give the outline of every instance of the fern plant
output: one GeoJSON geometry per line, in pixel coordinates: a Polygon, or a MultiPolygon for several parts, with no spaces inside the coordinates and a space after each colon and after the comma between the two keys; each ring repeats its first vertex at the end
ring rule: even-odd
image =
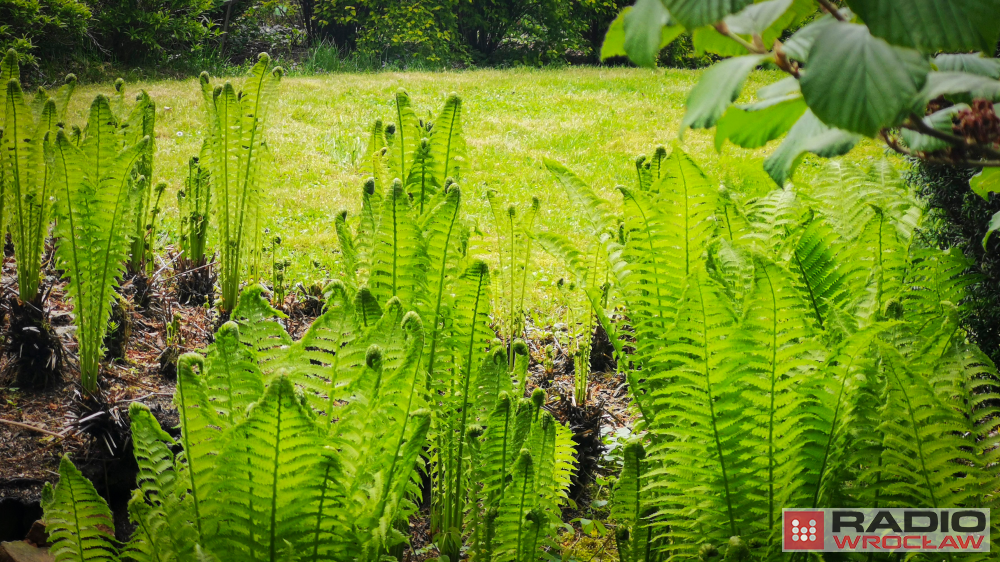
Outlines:
{"type": "MultiPolygon", "coordinates": [[[[637,187],[619,189],[623,199],[622,235],[613,235],[614,213],[584,183],[554,161],[547,164],[601,241],[618,297],[625,305],[636,339],[634,360],[642,370],[628,373],[632,396],[650,431],[639,508],[618,519],[634,526],[636,512],[653,535],[645,541],[666,556],[694,560],[718,551],[763,560],[780,560],[780,509],[872,505],[951,507],[993,505],[997,493],[995,420],[986,404],[995,398],[996,369],[961,333],[957,319],[965,285],[963,257],[922,247],[915,236],[924,214],[888,163],[880,163],[865,171],[834,163],[816,185],[784,188],[746,199],[733,185],[721,190],[678,147],[670,154],[639,165],[637,187]]],[[[568,239],[550,234],[543,245],[580,273],[580,252],[568,239]]],[[[635,554],[634,534],[620,536],[630,557],[635,554]]],[[[600,306],[594,308],[611,335],[615,329],[600,306]]]]}
{"type": "MultiPolygon", "coordinates": [[[[379,318],[387,302],[396,299],[419,312],[427,323],[427,338],[421,360],[425,388],[435,397],[430,429],[431,531],[442,554],[456,561],[463,547],[481,539],[476,524],[501,505],[483,497],[476,450],[487,445],[473,428],[484,426],[500,390],[523,395],[527,366],[527,347],[518,342],[488,355],[493,333],[489,325],[492,278],[487,264],[468,255],[470,231],[461,214],[462,192],[455,180],[461,177],[464,149],[461,133],[461,100],[450,95],[433,123],[418,120],[405,91],[396,94],[396,123],[385,127],[380,120],[372,126],[363,169],[372,175],[363,184],[361,212],[353,229],[346,211],[336,217],[335,226],[341,246],[342,284],[336,283],[327,292],[331,299],[351,299],[366,318],[379,318]],[[515,357],[512,364],[507,361],[508,347],[515,357]]],[[[513,514],[508,525],[521,526],[534,508],[534,531],[539,539],[552,536],[554,502],[513,514]]],[[[512,474],[519,445],[490,470],[512,474]]],[[[531,452],[535,463],[553,464],[553,451],[531,452]]],[[[516,532],[511,556],[533,556],[538,550],[516,547],[516,532]]],[[[325,397],[333,394],[317,389],[325,397]]]]}
{"type": "Polygon", "coordinates": [[[133,209],[131,242],[126,270],[130,275],[149,274],[148,268],[152,263],[152,239],[154,235],[154,224],[158,209],[157,194],[161,194],[166,185],[153,187],[153,163],[155,151],[155,125],[156,109],[155,104],[148,94],[143,90],[135,97],[136,103],[131,109],[127,109],[125,101],[126,90],[124,82],[120,77],[114,84],[114,93],[111,103],[122,145],[129,146],[148,136],[150,140],[129,176],[129,181],[137,184],[133,189],[137,194],[138,199],[133,209]]]}
{"type": "Polygon", "coordinates": [[[52,170],[47,166],[46,150],[65,119],[66,108],[76,83],[76,76],[68,75],[63,86],[51,97],[41,88],[30,101],[22,91],[16,51],[9,50],[0,63],[0,80],[4,85],[4,108],[0,118],[0,232],[10,232],[17,266],[18,298],[12,300],[10,307],[10,329],[5,336],[5,347],[16,352],[5,368],[13,372],[17,385],[22,388],[36,388],[45,386],[58,378],[61,365],[61,348],[58,338],[46,322],[41,270],[51,220],[53,191],[52,170]]]}
{"type": "Polygon", "coordinates": [[[0,139],[0,165],[3,175],[0,209],[0,229],[9,225],[14,246],[18,277],[18,296],[22,302],[40,306],[40,268],[50,221],[52,191],[49,179],[51,175],[46,166],[45,151],[46,138],[51,142],[65,120],[66,109],[76,84],[76,76],[67,75],[64,85],[51,97],[40,88],[30,102],[21,89],[16,52],[11,48],[0,63],[0,77],[5,87],[5,100],[2,127],[5,132],[0,139]]]}
{"type": "Polygon", "coordinates": [[[531,266],[532,234],[540,206],[540,200],[534,196],[528,210],[521,217],[513,204],[503,209],[495,191],[489,190],[487,196],[496,231],[496,254],[499,259],[499,274],[497,279],[500,290],[498,313],[503,319],[500,323],[500,332],[508,346],[508,360],[509,368],[514,369],[513,343],[516,339],[524,337],[525,312],[524,301],[528,283],[528,272],[531,266]]]}
{"type": "Polygon", "coordinates": [[[164,432],[146,407],[135,403],[130,408],[138,487],[128,509],[136,530],[128,544],[119,550],[102,515],[109,510],[87,481],[64,458],[60,481],[53,492],[46,492],[45,518],[58,560],[188,560],[207,556],[219,559],[370,561],[382,560],[403,538],[394,528],[416,510],[412,500],[420,455],[430,423],[419,360],[423,344],[423,327],[415,313],[402,314],[398,300],[391,301],[379,323],[359,328],[362,314],[349,300],[337,300],[298,343],[270,346],[268,340],[288,341],[275,332],[277,312],[262,298],[259,287],[245,291],[232,315],[241,321],[224,323],[206,354],[186,354],[179,359],[176,397],[181,433],[177,441],[164,432]],[[336,399],[316,401],[314,372],[319,367],[317,357],[329,359],[317,344],[317,339],[332,338],[345,345],[334,347],[343,378],[333,385],[336,399]],[[298,391],[292,381],[303,381],[306,394],[298,391]]]}
{"type": "Polygon", "coordinates": [[[214,192],[221,258],[220,263],[221,309],[225,315],[232,312],[237,303],[241,282],[259,277],[262,228],[260,211],[260,202],[270,176],[267,167],[268,152],[265,137],[268,114],[283,74],[283,68],[273,65],[269,56],[263,52],[251,70],[242,90],[238,91],[230,82],[213,89],[207,73],[202,73],[200,79],[208,124],[206,137],[207,147],[200,160],[202,167],[207,164],[214,192]]]}
{"type": "Polygon", "coordinates": [[[91,105],[87,128],[78,148],[63,129],[58,130],[50,141],[47,158],[52,173],[52,191],[56,200],[57,223],[54,233],[58,240],[55,254],[60,267],[69,279],[67,293],[73,305],[79,348],[81,382],[84,389],[92,394],[96,391],[100,360],[104,352],[103,342],[116,293],[116,287],[123,272],[138,194],[139,183],[130,181],[131,172],[141,159],[150,140],[146,137],[120,151],[117,139],[117,125],[108,98],[100,94],[91,105]]]}

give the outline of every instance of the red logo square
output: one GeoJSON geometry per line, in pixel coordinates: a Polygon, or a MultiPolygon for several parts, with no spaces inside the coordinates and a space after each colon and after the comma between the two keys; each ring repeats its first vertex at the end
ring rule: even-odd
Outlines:
{"type": "Polygon", "coordinates": [[[824,532],[824,511],[801,511],[785,510],[783,514],[783,551],[810,550],[823,550],[825,541],[824,532]]]}

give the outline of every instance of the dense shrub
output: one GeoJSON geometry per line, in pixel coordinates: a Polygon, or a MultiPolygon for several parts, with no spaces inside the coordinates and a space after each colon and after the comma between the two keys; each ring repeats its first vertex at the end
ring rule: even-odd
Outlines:
{"type": "Polygon", "coordinates": [[[0,0],[0,51],[5,52],[12,47],[20,53],[22,63],[33,65],[37,62],[37,56],[48,56],[62,48],[78,46],[85,40],[88,23],[91,17],[91,11],[85,3],[74,0],[0,0]]]}
{"type": "Polygon", "coordinates": [[[91,33],[95,35],[102,49],[114,55],[118,59],[132,62],[145,59],[159,60],[172,56],[180,56],[200,47],[205,39],[213,34],[214,25],[205,17],[205,12],[213,6],[213,0],[90,0],[94,16],[90,26],[91,33]]]}
{"type": "Polygon", "coordinates": [[[594,60],[608,25],[625,3],[618,0],[573,0],[569,2],[553,0],[449,0],[438,2],[415,0],[392,2],[384,0],[299,0],[303,14],[313,13],[315,21],[315,37],[348,49],[355,49],[364,56],[377,56],[384,62],[414,62],[445,63],[459,61],[495,62],[515,60],[533,62],[560,60],[571,54],[594,60]]]}
{"type": "Polygon", "coordinates": [[[981,242],[987,230],[987,225],[991,217],[1000,210],[1000,197],[992,193],[988,202],[969,189],[969,180],[976,170],[916,161],[909,175],[910,182],[926,200],[932,211],[930,220],[925,223],[925,233],[930,243],[943,249],[956,248],[973,261],[971,272],[982,277],[968,288],[967,313],[963,320],[964,326],[977,344],[996,363],[1000,362],[1000,256],[1000,237],[993,236],[984,249],[981,242]]]}
{"type": "Polygon", "coordinates": [[[418,0],[360,0],[300,0],[304,12],[313,10],[318,36],[339,46],[354,49],[365,56],[374,56],[384,62],[392,61],[442,63],[463,58],[464,50],[458,39],[456,13],[460,0],[429,2],[418,0]]]}

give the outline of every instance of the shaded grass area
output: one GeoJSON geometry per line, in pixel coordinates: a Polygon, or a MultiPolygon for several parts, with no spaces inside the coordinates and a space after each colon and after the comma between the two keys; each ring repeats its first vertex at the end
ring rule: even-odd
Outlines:
{"type": "MultiPolygon", "coordinates": [[[[463,97],[465,134],[469,150],[462,184],[465,213],[485,235],[472,242],[474,250],[493,262],[492,221],[484,193],[493,188],[503,199],[525,210],[534,195],[542,200],[538,227],[574,235],[578,219],[568,212],[567,200],[541,163],[546,156],[562,161],[618,207],[615,186],[633,184],[635,156],[651,152],[657,144],[680,143],[716,181],[729,183],[750,196],[775,188],[760,168],[760,161],[775,145],[754,152],[729,145],[716,152],[711,131],[688,131],[679,142],[678,131],[686,97],[702,71],[591,67],[585,68],[485,70],[292,76],[285,79],[270,118],[268,137],[273,159],[272,184],[264,203],[267,228],[284,239],[279,256],[292,260],[286,278],[290,283],[321,281],[336,272],[337,243],[332,216],[343,208],[354,214],[359,208],[362,179],[359,157],[367,142],[364,130],[376,117],[391,121],[394,91],[402,87],[409,92],[422,118],[436,114],[448,93],[456,92],[463,97]]],[[[157,104],[157,155],[154,181],[165,180],[171,185],[165,200],[166,217],[163,242],[169,243],[176,237],[176,192],[186,177],[188,159],[200,151],[204,123],[201,95],[196,76],[189,79],[128,83],[130,93],[146,88],[157,104]]],[[[527,304],[549,321],[559,304],[554,286],[564,271],[553,259],[538,253],[527,304]]],[[[84,123],[87,105],[96,93],[110,93],[110,84],[80,86],[70,109],[70,123],[84,123]]],[[[751,75],[743,98],[750,100],[757,88],[780,78],[779,72],[759,71],[751,75]]],[[[884,152],[882,146],[865,141],[849,156],[853,161],[880,158],[884,152]]],[[[795,178],[806,182],[823,161],[808,157],[795,178]]]]}

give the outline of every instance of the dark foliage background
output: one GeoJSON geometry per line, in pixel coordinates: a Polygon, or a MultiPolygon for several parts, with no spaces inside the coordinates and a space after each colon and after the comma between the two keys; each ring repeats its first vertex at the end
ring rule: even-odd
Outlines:
{"type": "Polygon", "coordinates": [[[967,313],[963,322],[976,344],[996,363],[1000,363],[1000,237],[993,235],[984,250],[981,241],[985,235],[990,218],[1000,210],[1000,196],[992,193],[988,202],[972,192],[969,187],[969,179],[978,170],[914,161],[908,179],[933,210],[933,220],[925,225],[925,233],[929,243],[943,249],[954,248],[962,252],[973,261],[972,272],[981,276],[981,280],[968,289],[967,313]]]}
{"type": "MultiPolygon", "coordinates": [[[[100,79],[133,67],[142,75],[199,70],[217,71],[240,65],[267,50],[292,71],[372,70],[382,68],[450,68],[474,65],[527,65],[596,63],[606,28],[629,0],[0,0],[0,49],[16,48],[29,81],[56,83],[68,69],[84,79],[100,79]]],[[[664,51],[663,64],[678,66],[698,66],[698,58],[692,56],[690,41],[681,41],[664,51]]]]}

